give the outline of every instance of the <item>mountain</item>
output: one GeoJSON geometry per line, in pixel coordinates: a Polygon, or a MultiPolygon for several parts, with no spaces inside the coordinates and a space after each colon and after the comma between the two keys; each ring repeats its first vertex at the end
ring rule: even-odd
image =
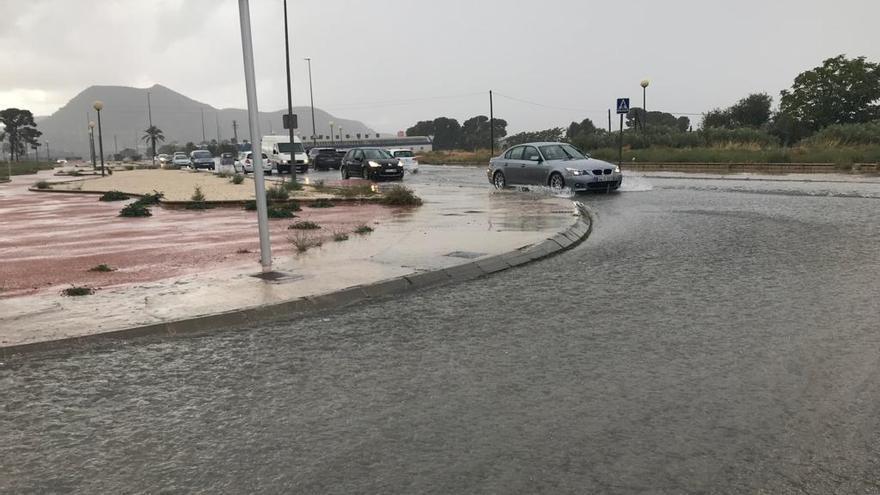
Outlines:
{"type": "MultiPolygon", "coordinates": [[[[53,156],[88,156],[88,120],[97,121],[96,113],[92,107],[93,101],[100,100],[105,104],[101,116],[105,154],[112,154],[117,149],[140,147],[144,151],[146,145],[141,139],[148,125],[147,96],[149,91],[152,111],[152,123],[163,131],[166,143],[178,142],[182,144],[191,141],[197,144],[203,140],[203,118],[204,122],[204,138],[209,141],[218,137],[218,124],[220,140],[233,138],[233,121],[237,122],[238,141],[251,139],[246,109],[217,109],[160,85],[155,85],[149,88],[137,88],[117,86],[92,86],[82,91],[52,115],[39,118],[37,128],[43,133],[41,140],[48,141],[53,156]]],[[[329,135],[329,122],[333,121],[336,128],[341,125],[347,134],[375,134],[373,130],[358,121],[341,119],[315,107],[315,120],[318,134],[329,135]]],[[[260,112],[260,129],[263,134],[283,134],[282,117],[284,109],[272,112],[260,112]]],[[[312,136],[310,107],[300,106],[292,109],[298,116],[299,127],[295,132],[301,136],[312,136]]]]}

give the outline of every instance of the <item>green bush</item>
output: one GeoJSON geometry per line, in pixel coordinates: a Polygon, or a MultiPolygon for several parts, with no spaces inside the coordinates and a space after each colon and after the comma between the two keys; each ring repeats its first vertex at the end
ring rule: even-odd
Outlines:
{"type": "Polygon", "coordinates": [[[232,176],[231,181],[234,184],[239,185],[237,184],[242,184],[244,181],[244,176],[241,174],[236,173],[232,176]]]}
{"type": "Polygon", "coordinates": [[[282,183],[281,187],[287,191],[301,191],[303,188],[302,184],[294,180],[289,180],[291,181],[286,181],[282,183]]]}
{"type": "Polygon", "coordinates": [[[334,191],[337,196],[350,199],[352,198],[373,196],[377,193],[371,184],[357,183],[349,186],[340,187],[334,191]]]}
{"type": "Polygon", "coordinates": [[[153,193],[149,193],[145,194],[136,201],[143,205],[157,205],[164,197],[164,193],[160,192],[154,190],[153,193]]]}
{"type": "Polygon", "coordinates": [[[320,229],[320,226],[316,223],[309,221],[300,221],[289,225],[288,229],[295,230],[313,230],[320,229]]]}
{"type": "Polygon", "coordinates": [[[256,211],[257,207],[256,202],[255,200],[246,200],[243,207],[245,211],[256,211]]]}
{"type": "Polygon", "coordinates": [[[824,128],[812,136],[802,141],[802,144],[810,146],[835,147],[846,146],[873,145],[880,145],[880,120],[868,123],[832,125],[824,128]]]}
{"type": "Polygon", "coordinates": [[[129,200],[129,195],[117,190],[112,190],[104,193],[99,199],[99,201],[103,201],[107,202],[114,201],[129,200]]]}
{"type": "Polygon", "coordinates": [[[229,178],[230,176],[231,175],[227,172],[225,171],[221,171],[217,173],[217,177],[220,178],[229,178]]]}
{"type": "Polygon", "coordinates": [[[90,287],[80,286],[72,286],[62,290],[62,295],[74,297],[78,296],[82,296],[94,294],[94,289],[90,287]]]}
{"type": "Polygon", "coordinates": [[[349,235],[346,233],[342,232],[338,232],[333,234],[333,240],[336,242],[340,242],[345,241],[349,239],[349,235]]]}
{"type": "Polygon", "coordinates": [[[371,227],[367,225],[359,225],[354,231],[354,233],[362,235],[370,233],[374,231],[375,230],[371,227]]]}
{"type": "Polygon", "coordinates": [[[147,217],[152,216],[149,208],[144,204],[139,201],[136,201],[127,205],[120,210],[119,217],[147,217]]]}
{"type": "Polygon", "coordinates": [[[186,209],[199,210],[203,210],[212,208],[212,206],[205,202],[206,197],[199,186],[195,186],[194,194],[191,197],[191,202],[186,205],[186,209]]]}
{"type": "Polygon", "coordinates": [[[387,191],[382,199],[383,204],[391,206],[418,206],[422,204],[422,199],[415,195],[411,189],[401,185],[395,185],[387,191]]]}
{"type": "Polygon", "coordinates": [[[315,200],[308,204],[309,207],[314,208],[330,208],[336,206],[329,200],[324,198],[320,198],[315,200]]]}
{"type": "Polygon", "coordinates": [[[47,189],[51,189],[51,185],[45,180],[41,180],[37,182],[33,185],[38,189],[43,189],[43,190],[47,189]]]}
{"type": "Polygon", "coordinates": [[[277,207],[275,206],[269,206],[267,209],[267,214],[268,218],[294,218],[296,215],[289,209],[282,206],[277,207]]]}
{"type": "Polygon", "coordinates": [[[273,186],[265,190],[267,201],[281,201],[289,199],[289,190],[282,186],[273,186]]]}
{"type": "Polygon", "coordinates": [[[103,263],[91,268],[87,271],[94,272],[111,272],[115,271],[115,269],[103,263]]]}

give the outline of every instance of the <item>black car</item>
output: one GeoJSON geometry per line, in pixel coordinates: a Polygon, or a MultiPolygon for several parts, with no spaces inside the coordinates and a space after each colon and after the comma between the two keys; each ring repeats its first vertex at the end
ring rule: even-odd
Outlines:
{"type": "Polygon", "coordinates": [[[221,166],[233,166],[235,161],[233,154],[228,152],[223,152],[225,153],[221,153],[220,162],[221,166]]]}
{"type": "Polygon", "coordinates": [[[403,167],[398,159],[393,157],[387,150],[379,148],[364,148],[352,148],[347,152],[342,161],[341,172],[343,180],[352,177],[362,177],[369,180],[379,180],[383,179],[402,180],[404,174],[403,167]]]}
{"type": "Polygon", "coordinates": [[[332,148],[312,148],[309,152],[309,158],[311,163],[316,170],[328,170],[332,167],[338,170],[341,166],[341,157],[337,155],[336,149],[332,148]]]}
{"type": "Polygon", "coordinates": [[[191,167],[195,169],[206,168],[213,170],[215,168],[215,164],[213,156],[209,150],[195,150],[190,153],[191,167]]]}

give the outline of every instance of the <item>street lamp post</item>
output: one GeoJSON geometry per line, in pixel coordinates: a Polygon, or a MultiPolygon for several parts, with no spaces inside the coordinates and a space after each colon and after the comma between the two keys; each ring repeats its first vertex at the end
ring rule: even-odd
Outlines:
{"type": "Polygon", "coordinates": [[[292,108],[292,100],[291,77],[289,51],[288,29],[287,0],[283,0],[284,16],[285,55],[286,63],[286,73],[287,77],[286,81],[287,85],[288,120],[289,150],[289,157],[288,164],[290,168],[291,182],[294,183],[296,179],[296,168],[293,149],[294,143],[294,130],[292,108]]]}
{"type": "Polygon", "coordinates": [[[305,58],[308,64],[309,83],[310,97],[311,112],[312,130],[312,138],[313,146],[316,146],[316,134],[314,106],[314,102],[312,84],[311,58],[305,58]]]}
{"type": "Polygon", "coordinates": [[[47,145],[46,151],[47,149],[47,161],[51,163],[51,161],[50,144],[48,141],[45,141],[46,147],[47,145]]]}
{"type": "Polygon", "coordinates": [[[344,130],[342,126],[338,126],[339,135],[340,137],[340,141],[343,141],[345,138],[344,134],[344,130]]]}
{"type": "Polygon", "coordinates": [[[645,131],[648,118],[646,103],[646,89],[649,84],[649,80],[645,79],[640,82],[640,84],[643,90],[643,107],[642,107],[644,115],[644,120],[642,124],[642,130],[645,131]]]}
{"type": "Polygon", "coordinates": [[[103,151],[102,135],[101,118],[101,111],[103,108],[103,102],[99,100],[93,103],[93,108],[97,111],[98,127],[98,138],[99,150],[101,165],[101,173],[103,177],[105,175],[105,171],[103,151]]]}
{"type": "Polygon", "coordinates": [[[332,145],[335,146],[334,127],[334,121],[329,121],[330,131],[330,140],[332,145]]]}
{"type": "Polygon", "coordinates": [[[89,121],[88,125],[89,129],[90,149],[91,161],[93,166],[93,170],[97,170],[96,159],[95,147],[94,136],[94,129],[95,125],[96,125],[94,121],[89,121]]]}

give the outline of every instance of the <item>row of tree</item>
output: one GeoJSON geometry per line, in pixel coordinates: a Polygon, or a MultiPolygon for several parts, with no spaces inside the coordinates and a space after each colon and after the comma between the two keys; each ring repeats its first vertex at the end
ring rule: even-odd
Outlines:
{"type": "MultiPolygon", "coordinates": [[[[433,136],[433,148],[437,150],[465,149],[472,150],[486,147],[493,130],[488,117],[484,115],[479,115],[465,120],[461,125],[455,118],[441,117],[430,120],[420,121],[406,130],[406,136],[433,136]]],[[[494,136],[497,141],[507,135],[507,123],[505,119],[494,118],[494,136]]]]}
{"type": "MultiPolygon", "coordinates": [[[[790,89],[781,92],[778,111],[772,110],[773,98],[765,93],[750,94],[727,108],[712,109],[703,115],[702,128],[694,132],[688,117],[634,107],[625,116],[627,129],[622,137],[625,145],[636,148],[642,148],[654,145],[677,147],[709,146],[728,143],[737,143],[762,146],[779,145],[787,146],[814,136],[813,141],[829,142],[833,136],[846,137],[848,142],[869,143],[880,142],[880,136],[868,135],[879,127],[867,124],[880,120],[880,66],[861,57],[849,59],[842,55],[823,61],[822,65],[797,75],[790,89]]],[[[459,126],[457,120],[446,117],[420,122],[406,131],[408,135],[434,135],[434,149],[471,149],[489,147],[488,118],[479,115],[459,126]]],[[[533,141],[552,141],[565,140],[589,149],[601,147],[615,147],[621,135],[595,126],[589,118],[579,122],[571,122],[567,128],[558,127],[515,134],[503,140],[505,146],[533,141]]],[[[506,121],[496,119],[496,140],[506,136],[506,121]]]]}

